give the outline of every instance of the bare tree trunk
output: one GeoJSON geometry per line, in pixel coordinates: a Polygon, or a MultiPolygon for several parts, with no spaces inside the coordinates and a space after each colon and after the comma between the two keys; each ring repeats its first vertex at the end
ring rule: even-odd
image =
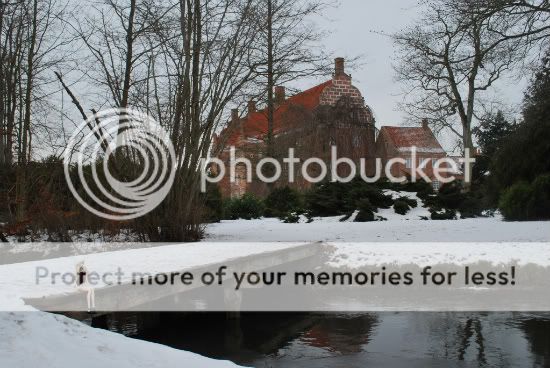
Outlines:
{"type": "Polygon", "coordinates": [[[274,83],[273,56],[274,51],[273,38],[273,7],[272,0],[267,0],[267,92],[266,90],[267,96],[268,125],[267,138],[267,153],[268,157],[272,157],[274,151],[273,146],[274,114],[274,102],[273,97],[274,83]]]}
{"type": "MultiPolygon", "coordinates": [[[[267,120],[268,124],[266,144],[267,148],[267,157],[272,158],[275,152],[274,145],[274,110],[275,110],[273,93],[274,87],[274,61],[273,63],[274,53],[273,26],[273,5],[272,0],[267,0],[267,87],[266,93],[267,97],[267,120]]],[[[273,183],[268,183],[268,188],[270,192],[273,188],[273,183]]],[[[266,176],[271,177],[273,174],[273,170],[269,170],[266,176]]],[[[268,169],[272,169],[270,165],[268,169]]]]}
{"type": "Polygon", "coordinates": [[[122,93],[121,108],[127,108],[128,106],[129,93],[131,81],[131,75],[133,64],[133,55],[134,33],[134,21],[136,10],[136,0],[130,0],[130,10],[127,29],[126,38],[126,57],[125,64],[124,81],[122,93]]]}
{"type": "Polygon", "coordinates": [[[4,4],[0,5],[0,99],[0,165],[11,165],[13,162],[13,138],[15,130],[15,124],[16,112],[21,109],[18,103],[18,85],[21,71],[23,42],[22,35],[25,24],[22,18],[22,3],[4,4]]]}
{"type": "Polygon", "coordinates": [[[30,134],[31,114],[32,98],[34,63],[35,46],[37,37],[37,24],[38,0],[34,0],[33,4],[32,23],[32,27],[27,62],[27,78],[25,92],[25,104],[24,109],[25,113],[24,118],[22,136],[21,163],[24,167],[27,162],[28,138],[28,134],[30,134]]]}
{"type": "Polygon", "coordinates": [[[23,221],[25,217],[26,207],[27,202],[26,195],[26,186],[27,165],[28,159],[27,155],[30,151],[29,140],[31,117],[32,97],[35,49],[37,33],[38,0],[34,0],[32,14],[32,28],[28,53],[27,64],[27,77],[25,95],[25,103],[24,108],[25,112],[21,135],[21,145],[19,161],[17,170],[16,187],[16,221],[23,221]]]}
{"type": "Polygon", "coordinates": [[[5,99],[7,90],[7,84],[5,72],[6,54],[4,44],[2,37],[4,30],[4,19],[7,7],[8,6],[0,5],[0,47],[3,47],[0,50],[0,166],[7,165],[7,134],[6,111],[6,103],[5,99]]]}

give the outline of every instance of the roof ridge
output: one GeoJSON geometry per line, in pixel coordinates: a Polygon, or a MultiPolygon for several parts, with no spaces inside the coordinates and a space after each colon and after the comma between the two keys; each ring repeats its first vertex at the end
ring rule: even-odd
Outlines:
{"type": "MultiPolygon", "coordinates": [[[[320,104],[320,96],[325,89],[332,84],[333,80],[330,79],[289,97],[279,104],[276,105],[274,110],[275,116],[274,127],[274,131],[281,129],[281,115],[292,109],[292,106],[302,106],[307,109],[313,109],[320,104]]],[[[250,112],[247,112],[244,116],[239,118],[242,130],[230,133],[232,135],[242,135],[248,137],[258,137],[267,134],[267,107],[250,112]]],[[[227,125],[222,132],[229,132],[227,125]]]]}
{"type": "Polygon", "coordinates": [[[423,129],[423,127],[419,126],[394,126],[384,125],[380,127],[383,128],[397,128],[399,129],[408,128],[423,129]]]}
{"type": "Polygon", "coordinates": [[[388,132],[386,134],[396,148],[407,148],[415,146],[419,148],[425,148],[436,149],[444,151],[443,147],[441,145],[431,129],[425,129],[424,127],[412,126],[387,126],[387,125],[380,128],[388,132]]]}
{"type": "MultiPolygon", "coordinates": [[[[321,87],[322,86],[332,83],[332,79],[331,79],[307,89],[293,95],[289,97],[285,100],[278,106],[274,109],[276,110],[283,105],[288,102],[307,93],[311,92],[316,89],[321,87]]],[[[259,113],[263,112],[267,110],[267,105],[266,107],[257,110],[253,113],[259,113]]],[[[245,119],[249,116],[248,112],[247,115],[243,118],[245,119]]]]}

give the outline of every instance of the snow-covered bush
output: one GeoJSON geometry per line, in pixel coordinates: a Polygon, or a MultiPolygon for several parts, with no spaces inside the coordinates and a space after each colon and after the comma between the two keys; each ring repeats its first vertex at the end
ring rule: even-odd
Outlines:
{"type": "Polygon", "coordinates": [[[434,220],[452,220],[456,219],[456,211],[451,209],[445,209],[442,211],[437,211],[431,210],[431,219],[434,220]]]}
{"type": "Polygon", "coordinates": [[[375,217],[374,212],[375,209],[367,198],[360,200],[358,203],[358,209],[359,211],[355,218],[354,222],[366,222],[375,221],[375,217]]]}
{"type": "Polygon", "coordinates": [[[289,212],[284,216],[280,219],[285,223],[298,223],[300,220],[300,213],[296,212],[289,212]]]}

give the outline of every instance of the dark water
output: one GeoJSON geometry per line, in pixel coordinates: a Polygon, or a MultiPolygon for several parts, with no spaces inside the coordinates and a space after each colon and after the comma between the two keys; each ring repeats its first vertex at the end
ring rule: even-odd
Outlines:
{"type": "Polygon", "coordinates": [[[179,349],[189,350],[212,358],[227,359],[242,365],[257,367],[408,367],[550,367],[550,314],[527,313],[409,313],[316,314],[275,313],[243,313],[239,319],[229,318],[225,313],[142,313],[109,315],[103,322],[103,327],[134,337],[163,344],[179,349]]]}

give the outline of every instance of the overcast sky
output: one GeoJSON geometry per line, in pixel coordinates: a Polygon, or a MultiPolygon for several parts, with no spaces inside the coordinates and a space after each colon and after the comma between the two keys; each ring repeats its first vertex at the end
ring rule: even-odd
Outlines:
{"type": "MultiPolygon", "coordinates": [[[[404,114],[397,110],[397,105],[401,98],[399,94],[400,90],[399,86],[393,79],[392,63],[394,55],[392,41],[374,31],[392,33],[404,28],[418,18],[421,9],[417,4],[417,0],[341,0],[340,6],[327,12],[330,22],[323,22],[322,27],[330,30],[328,38],[324,41],[328,49],[333,51],[338,55],[347,56],[364,55],[364,65],[352,72],[353,82],[362,92],[368,105],[372,106],[377,119],[377,125],[401,125],[404,121],[404,114]]],[[[504,80],[496,85],[496,90],[500,98],[512,105],[520,103],[525,85],[525,81],[516,81],[504,80]]]]}

